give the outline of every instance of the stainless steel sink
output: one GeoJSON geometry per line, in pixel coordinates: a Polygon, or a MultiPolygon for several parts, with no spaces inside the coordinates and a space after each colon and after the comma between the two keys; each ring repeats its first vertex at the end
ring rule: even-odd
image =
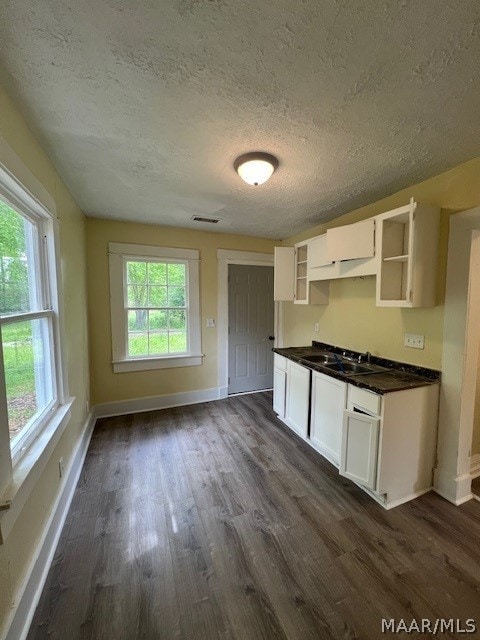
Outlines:
{"type": "Polygon", "coordinates": [[[346,375],[363,375],[377,373],[383,371],[383,367],[378,367],[374,365],[369,365],[357,363],[352,362],[344,359],[340,359],[340,363],[336,361],[326,364],[326,368],[343,373],[346,375]]]}
{"type": "Polygon", "coordinates": [[[311,363],[318,364],[325,366],[329,364],[334,364],[336,361],[333,355],[326,354],[318,354],[305,357],[301,359],[311,363]]]}

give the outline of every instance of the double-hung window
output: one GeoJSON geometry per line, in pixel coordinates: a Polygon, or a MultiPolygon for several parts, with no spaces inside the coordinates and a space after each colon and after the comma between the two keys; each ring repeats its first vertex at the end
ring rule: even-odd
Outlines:
{"type": "MultiPolygon", "coordinates": [[[[16,184],[16,194],[0,191],[0,387],[0,444],[4,460],[9,441],[9,465],[15,465],[46,424],[50,422],[56,410],[63,401],[64,391],[61,369],[58,314],[58,303],[56,293],[55,222],[52,215],[16,184]]],[[[8,478],[2,477],[3,485],[8,478]]]]}
{"type": "Polygon", "coordinates": [[[119,372],[193,365],[201,364],[199,295],[199,252],[194,250],[115,243],[109,243],[112,335],[113,366],[115,372],[119,372]]]}

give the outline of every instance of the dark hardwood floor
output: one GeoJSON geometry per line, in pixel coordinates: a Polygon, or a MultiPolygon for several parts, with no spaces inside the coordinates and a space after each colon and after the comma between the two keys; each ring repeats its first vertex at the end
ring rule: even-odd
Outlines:
{"type": "MultiPolygon", "coordinates": [[[[270,392],[235,397],[221,401],[98,421],[78,486],[29,635],[28,640],[154,640],[174,638],[185,640],[308,640],[362,638],[369,640],[383,637],[381,619],[475,618],[480,628],[480,504],[474,500],[457,508],[432,493],[388,513],[281,424],[272,413],[270,392]]],[[[445,633],[441,638],[466,637],[445,633]]],[[[414,633],[404,637],[434,637],[414,633]]]]}

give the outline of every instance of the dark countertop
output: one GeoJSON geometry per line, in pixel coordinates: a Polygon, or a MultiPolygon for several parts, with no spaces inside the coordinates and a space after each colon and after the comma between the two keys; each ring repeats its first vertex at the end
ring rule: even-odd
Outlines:
{"type": "Polygon", "coordinates": [[[304,358],[314,355],[318,355],[326,352],[341,355],[345,352],[347,356],[357,362],[359,353],[323,343],[313,341],[311,346],[283,348],[273,348],[274,352],[306,367],[381,395],[387,393],[420,387],[440,383],[440,371],[371,356],[369,363],[382,367],[383,371],[367,374],[345,374],[326,367],[321,364],[309,362],[304,358]]]}

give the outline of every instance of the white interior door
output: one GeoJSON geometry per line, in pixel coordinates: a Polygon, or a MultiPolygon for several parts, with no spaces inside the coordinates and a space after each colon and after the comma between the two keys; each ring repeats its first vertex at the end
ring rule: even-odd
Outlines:
{"type": "Polygon", "coordinates": [[[272,350],[274,335],[273,267],[241,265],[229,265],[228,294],[229,314],[229,381],[228,394],[268,389],[273,387],[273,354],[272,350]]]}

